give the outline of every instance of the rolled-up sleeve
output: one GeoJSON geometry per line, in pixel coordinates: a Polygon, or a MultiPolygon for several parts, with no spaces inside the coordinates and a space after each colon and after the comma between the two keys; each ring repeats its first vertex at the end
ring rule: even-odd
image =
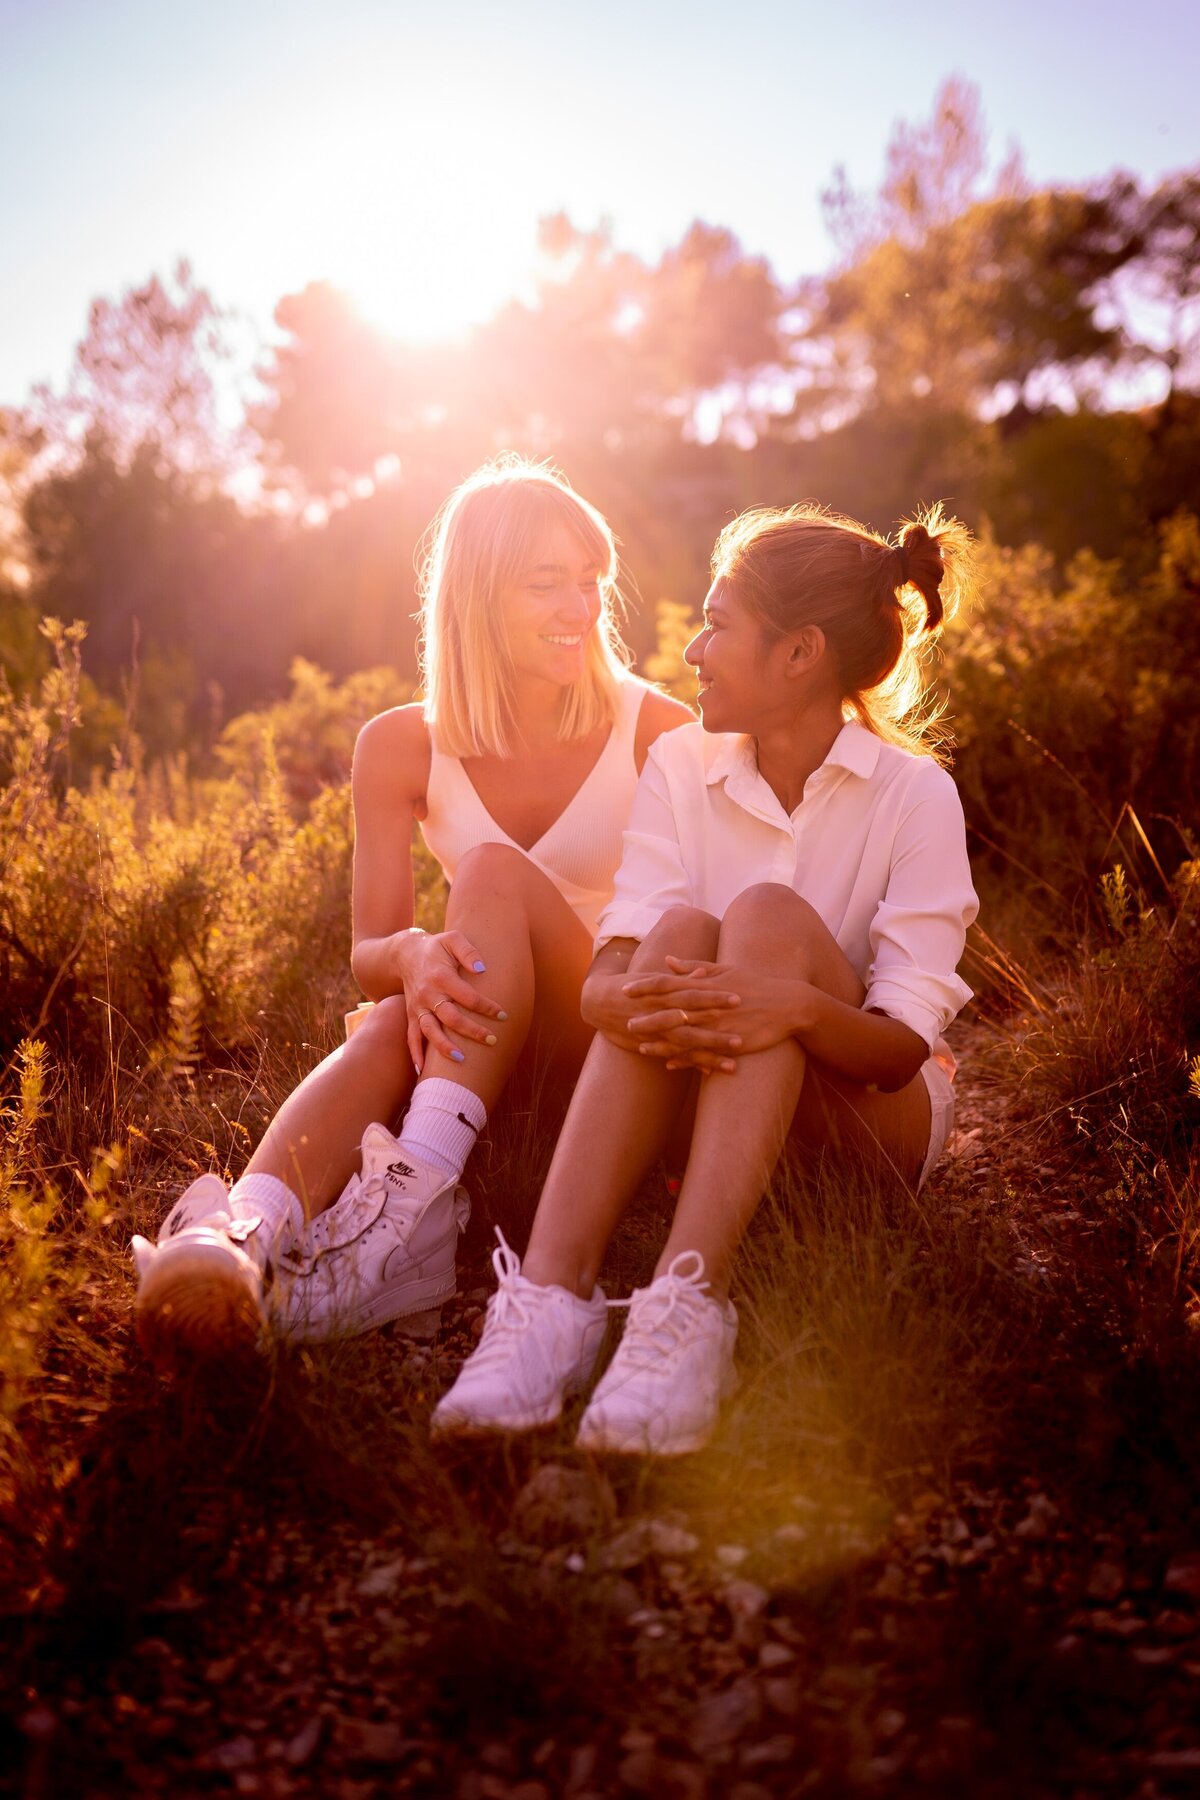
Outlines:
{"type": "Polygon", "coordinates": [[[596,950],[615,937],[642,940],[671,906],[692,903],[692,883],[686,871],[666,774],[656,753],[663,739],[659,739],[650,749],[635,794],[628,825],[624,834],[622,859],[616,875],[613,898],[597,920],[596,950]]]}
{"type": "Polygon", "coordinates": [[[955,973],[965,946],[966,929],[976,916],[979,907],[970,874],[962,805],[950,777],[933,764],[927,766],[897,828],[886,890],[869,930],[871,957],[864,1007],[880,1011],[910,1027],[933,1049],[944,1030],[971,997],[971,991],[955,973]]]}

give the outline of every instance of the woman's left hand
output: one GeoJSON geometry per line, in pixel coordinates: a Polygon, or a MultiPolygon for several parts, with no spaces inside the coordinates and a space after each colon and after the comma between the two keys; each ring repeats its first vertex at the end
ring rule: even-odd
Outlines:
{"type": "Polygon", "coordinates": [[[712,1054],[697,1055],[709,1033],[719,1024],[725,1037],[720,1067],[725,1073],[736,1067],[736,1058],[761,1051],[792,1038],[805,1021],[808,997],[814,992],[807,983],[729,965],[665,957],[669,972],[626,983],[625,992],[632,998],[645,998],[653,1008],[630,1018],[628,1028],[642,1053],[665,1059],[669,1067],[713,1068],[712,1054]]]}

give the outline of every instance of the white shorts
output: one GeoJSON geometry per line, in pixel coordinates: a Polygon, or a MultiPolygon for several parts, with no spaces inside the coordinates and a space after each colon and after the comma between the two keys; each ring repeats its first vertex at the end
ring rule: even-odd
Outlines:
{"type": "Polygon", "coordinates": [[[931,1120],[929,1146],[918,1178],[918,1188],[923,1186],[942,1152],[954,1125],[955,1099],[952,1079],[941,1061],[931,1055],[920,1068],[929,1093],[931,1108],[931,1120]]]}

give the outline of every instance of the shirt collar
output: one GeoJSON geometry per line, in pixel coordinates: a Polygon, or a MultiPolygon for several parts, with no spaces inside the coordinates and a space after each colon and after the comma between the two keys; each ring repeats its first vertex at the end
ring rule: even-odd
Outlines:
{"type": "MultiPolygon", "coordinates": [[[[881,739],[853,719],[844,724],[820,769],[841,768],[861,778],[870,778],[876,770],[881,747],[881,739]]],[[[714,755],[705,777],[707,785],[711,786],[725,780],[739,770],[757,776],[757,763],[753,740],[749,736],[733,734],[725,737],[714,755]]]]}

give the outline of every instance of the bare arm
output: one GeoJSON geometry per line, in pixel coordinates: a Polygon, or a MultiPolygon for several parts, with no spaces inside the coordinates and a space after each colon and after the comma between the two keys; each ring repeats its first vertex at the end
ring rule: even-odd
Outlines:
{"type": "Polygon", "coordinates": [[[352,778],[354,815],[353,920],[352,972],[368,999],[378,1000],[403,990],[403,939],[414,931],[414,892],[412,834],[416,806],[424,797],[429,765],[429,742],[419,706],[398,708],[374,718],[360,731],[355,750],[352,778]]]}
{"type": "Polygon", "coordinates": [[[731,1007],[722,1024],[726,1059],[764,1050],[793,1036],[811,1057],[830,1070],[862,1084],[893,1092],[908,1085],[930,1053],[923,1039],[915,1030],[879,1011],[851,1004],[806,981],[720,963],[693,962],[667,955],[668,972],[641,977],[625,984],[632,1009],[626,1018],[625,1032],[647,1054],[665,1059],[669,1066],[711,1067],[706,1038],[696,1030],[696,1023],[714,1027],[713,1007],[731,1007]]]}
{"type": "Polygon", "coordinates": [[[450,998],[467,1016],[458,1033],[486,1043],[490,1021],[503,1015],[500,1006],[467,981],[465,972],[484,973],[483,958],[462,932],[425,933],[414,925],[412,824],[427,787],[430,757],[428,733],[419,706],[409,706],[380,715],[363,728],[356,746],[353,774],[355,828],[352,971],[367,997],[375,1001],[403,992],[408,1003],[408,1043],[415,1067],[422,1068],[426,1038],[451,1055],[455,1047],[443,1032],[434,1010],[441,998],[450,998]]]}

